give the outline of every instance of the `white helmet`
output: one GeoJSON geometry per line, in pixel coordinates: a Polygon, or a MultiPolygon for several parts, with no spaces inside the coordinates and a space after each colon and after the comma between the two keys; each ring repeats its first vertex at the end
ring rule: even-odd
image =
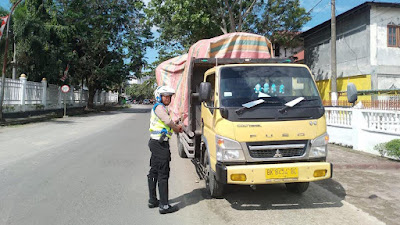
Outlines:
{"type": "Polygon", "coordinates": [[[158,86],[154,92],[154,95],[157,102],[161,102],[161,96],[170,96],[175,94],[175,90],[172,88],[168,86],[159,86],[159,88],[158,86]]]}

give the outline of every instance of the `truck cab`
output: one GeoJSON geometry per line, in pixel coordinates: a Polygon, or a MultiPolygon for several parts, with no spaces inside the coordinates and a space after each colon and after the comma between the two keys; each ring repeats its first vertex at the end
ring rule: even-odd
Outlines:
{"type": "Polygon", "coordinates": [[[253,185],[284,183],[289,191],[300,193],[306,191],[310,182],[330,178],[332,174],[332,165],[326,162],[328,138],[324,113],[322,102],[309,68],[301,64],[282,63],[270,61],[266,63],[242,61],[241,63],[228,63],[214,66],[203,73],[202,82],[191,83],[193,88],[191,102],[193,106],[191,113],[193,123],[190,135],[182,134],[178,140],[180,155],[196,159],[206,182],[206,186],[212,197],[220,197],[223,193],[226,184],[253,185]]]}

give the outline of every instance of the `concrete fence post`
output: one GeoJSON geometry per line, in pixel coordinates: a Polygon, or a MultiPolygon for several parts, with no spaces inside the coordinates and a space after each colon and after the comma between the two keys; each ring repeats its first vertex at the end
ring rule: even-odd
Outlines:
{"type": "Polygon", "coordinates": [[[58,87],[58,108],[63,108],[62,100],[63,98],[63,94],[65,94],[61,91],[61,87],[58,87]]]}
{"type": "Polygon", "coordinates": [[[25,108],[26,90],[27,78],[25,74],[21,74],[20,78],[19,78],[21,82],[20,97],[21,95],[21,103],[20,101],[22,111],[23,111],[27,110],[25,108]]]}
{"type": "Polygon", "coordinates": [[[70,101],[73,103],[71,103],[74,107],[75,103],[75,97],[74,86],[71,85],[70,88],[70,101]]]}
{"type": "Polygon", "coordinates": [[[94,105],[97,105],[98,99],[98,91],[96,90],[93,101],[94,101],[94,105]]]}
{"type": "Polygon", "coordinates": [[[43,87],[42,92],[42,104],[44,107],[45,109],[47,106],[47,82],[46,78],[43,78],[41,82],[42,84],[42,89],[43,87]]]}
{"type": "Polygon", "coordinates": [[[353,139],[353,149],[359,150],[363,150],[365,148],[364,144],[365,140],[363,140],[363,134],[362,136],[363,130],[363,124],[367,123],[366,122],[363,115],[362,110],[358,109],[353,109],[352,112],[351,125],[353,130],[352,135],[353,133],[352,141],[353,139]]]}
{"type": "Polygon", "coordinates": [[[99,91],[99,104],[102,105],[103,97],[102,95],[102,91],[99,91]]]}
{"type": "Polygon", "coordinates": [[[103,89],[100,93],[100,104],[103,105],[105,104],[105,92],[103,89]]]}
{"type": "Polygon", "coordinates": [[[79,106],[80,106],[84,105],[82,104],[83,102],[83,92],[82,88],[79,88],[79,106]]]}

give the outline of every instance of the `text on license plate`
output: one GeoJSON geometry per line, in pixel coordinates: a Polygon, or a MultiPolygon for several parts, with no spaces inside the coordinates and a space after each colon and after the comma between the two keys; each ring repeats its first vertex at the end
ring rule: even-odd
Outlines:
{"type": "Polygon", "coordinates": [[[292,167],[290,168],[270,168],[266,169],[266,179],[276,179],[293,178],[298,178],[298,168],[296,167],[292,167]]]}

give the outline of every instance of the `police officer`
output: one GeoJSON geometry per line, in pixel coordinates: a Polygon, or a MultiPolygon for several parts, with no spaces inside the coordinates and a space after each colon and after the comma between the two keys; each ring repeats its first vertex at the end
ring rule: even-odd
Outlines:
{"type": "Polygon", "coordinates": [[[169,166],[171,157],[169,142],[173,131],[177,133],[182,131],[182,126],[176,124],[172,121],[167,108],[171,101],[171,96],[176,93],[171,87],[165,86],[159,86],[154,93],[157,103],[152,107],[150,122],[150,139],[148,144],[151,152],[150,167],[151,167],[148,175],[149,197],[148,205],[150,209],[158,206],[160,214],[172,213],[178,210],[177,206],[171,206],[168,202],[168,183],[170,168],[169,166]],[[156,190],[157,182],[160,198],[160,200],[157,199],[156,190]]]}

